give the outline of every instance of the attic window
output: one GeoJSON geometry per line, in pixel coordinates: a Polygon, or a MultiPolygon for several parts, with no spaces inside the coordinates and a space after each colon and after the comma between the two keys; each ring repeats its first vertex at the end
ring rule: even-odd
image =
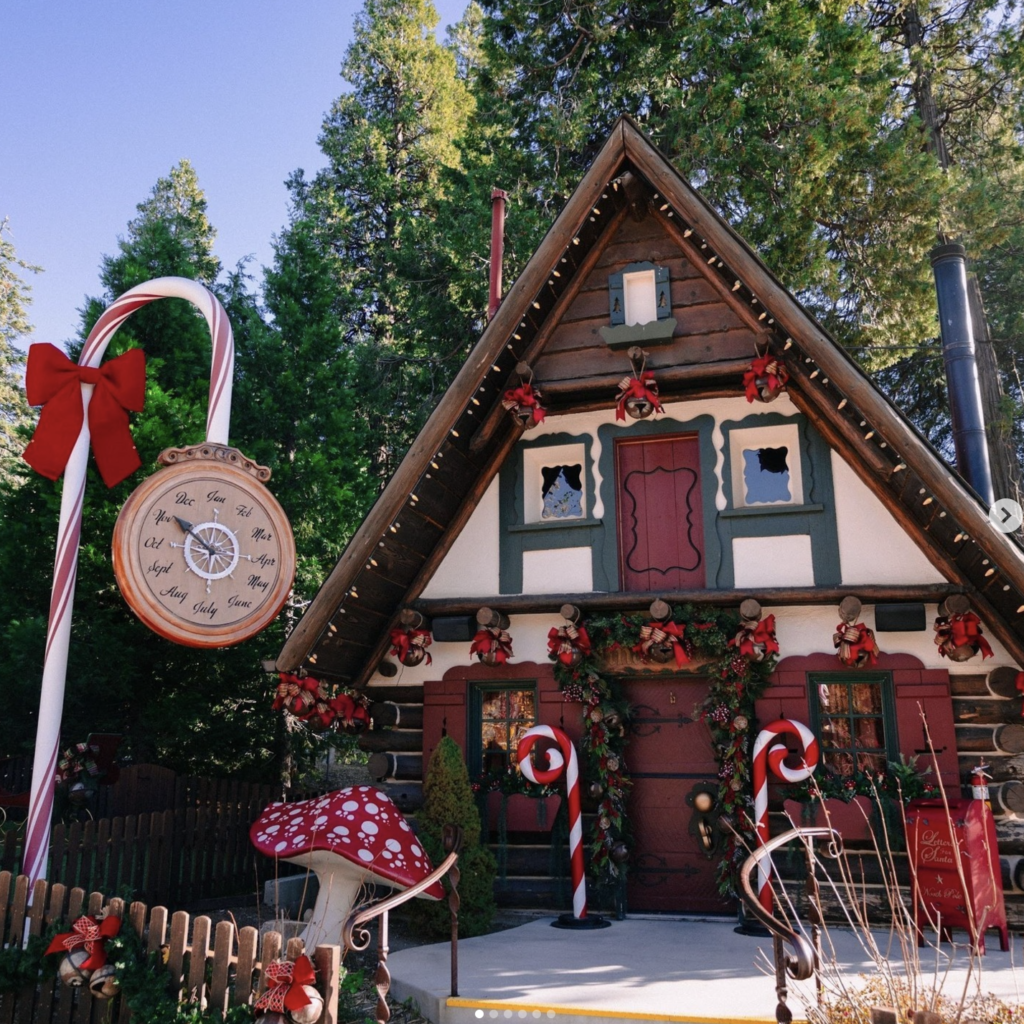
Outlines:
{"type": "Polygon", "coordinates": [[[581,518],[583,514],[583,504],[582,465],[578,463],[573,465],[560,464],[552,466],[545,466],[541,468],[542,480],[541,492],[543,505],[541,520],[575,518],[581,518]]]}
{"type": "Polygon", "coordinates": [[[792,505],[802,505],[804,500],[802,481],[800,440],[797,424],[779,424],[771,426],[737,429],[729,432],[729,446],[733,503],[734,508],[792,505]]]}
{"type": "Polygon", "coordinates": [[[670,342],[675,330],[676,322],[672,315],[669,270],[649,262],[627,264],[620,272],[610,274],[608,279],[609,295],[609,326],[600,328],[602,336],[612,349],[640,341],[646,343],[670,342]]]}
{"type": "Polygon", "coordinates": [[[585,473],[586,458],[584,445],[579,443],[531,446],[523,450],[524,506],[524,523],[553,523],[587,518],[587,503],[585,473]]]}
{"type": "Polygon", "coordinates": [[[789,451],[788,447],[774,448],[744,449],[743,453],[744,463],[743,471],[745,504],[788,502],[792,500],[790,485],[791,476],[788,463],[789,451]]]}
{"type": "Polygon", "coordinates": [[[654,269],[623,274],[623,291],[624,321],[627,325],[644,324],[657,319],[658,307],[654,269]]]}

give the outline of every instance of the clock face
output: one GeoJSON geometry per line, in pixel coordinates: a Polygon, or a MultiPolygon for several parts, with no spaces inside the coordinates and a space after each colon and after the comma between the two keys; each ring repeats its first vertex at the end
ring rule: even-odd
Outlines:
{"type": "Polygon", "coordinates": [[[292,586],[295,566],[294,542],[288,520],[276,500],[249,471],[214,459],[198,460],[164,468],[143,482],[129,498],[116,521],[113,543],[114,571],[123,594],[139,618],[155,632],[176,642],[199,647],[219,647],[241,642],[265,628],[279,612],[292,586]]]}

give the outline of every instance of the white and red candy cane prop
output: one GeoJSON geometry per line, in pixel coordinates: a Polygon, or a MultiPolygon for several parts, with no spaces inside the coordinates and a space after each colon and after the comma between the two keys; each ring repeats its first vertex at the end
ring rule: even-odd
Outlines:
{"type": "MultiPolygon", "coordinates": [[[[757,845],[763,845],[769,840],[768,817],[768,795],[767,791],[769,771],[786,782],[798,783],[810,778],[818,764],[819,748],[817,739],[807,726],[795,720],[780,719],[768,725],[757,734],[753,750],[754,813],[756,827],[757,845]],[[774,742],[783,735],[792,735],[799,739],[803,749],[803,764],[795,769],[784,765],[789,750],[784,742],[774,742]]],[[[770,884],[771,870],[770,861],[766,860],[759,865],[758,892],[761,905],[768,912],[772,912],[773,900],[770,884]]]]}
{"type": "MultiPolygon", "coordinates": [[[[82,382],[83,423],[65,468],[49,617],[22,872],[30,878],[30,893],[36,880],[45,877],[64,696],[90,435],[88,407],[95,385],[82,382]]],[[[228,444],[234,358],[233,334],[226,314],[216,297],[202,285],[188,279],[167,277],[152,280],[127,291],[104,311],[89,334],[79,358],[79,367],[98,368],[114,333],[135,310],[164,297],[185,298],[203,313],[211,330],[213,349],[206,441],[211,443],[228,444]]]]}
{"type": "Polygon", "coordinates": [[[517,750],[518,768],[529,781],[543,785],[552,785],[565,771],[568,800],[571,879],[573,890],[573,915],[578,920],[587,919],[587,908],[584,861],[582,843],[582,819],[578,762],[576,751],[571,740],[565,732],[560,729],[545,725],[538,725],[526,731],[520,739],[517,750]],[[554,740],[559,746],[547,750],[548,768],[544,770],[535,768],[529,753],[541,738],[554,740]]]}

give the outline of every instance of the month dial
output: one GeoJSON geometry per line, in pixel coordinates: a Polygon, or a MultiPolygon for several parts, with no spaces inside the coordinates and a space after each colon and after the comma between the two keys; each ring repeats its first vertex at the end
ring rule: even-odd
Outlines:
{"type": "Polygon", "coordinates": [[[255,465],[234,449],[208,444],[186,449],[169,449],[159,457],[166,467],[145,480],[128,499],[115,525],[113,544],[114,573],[125,598],[137,616],[154,631],[175,642],[198,647],[221,647],[241,642],[265,628],[279,612],[292,586],[295,568],[295,552],[292,531],[283,510],[261,481],[270,477],[269,470],[255,465]]]}

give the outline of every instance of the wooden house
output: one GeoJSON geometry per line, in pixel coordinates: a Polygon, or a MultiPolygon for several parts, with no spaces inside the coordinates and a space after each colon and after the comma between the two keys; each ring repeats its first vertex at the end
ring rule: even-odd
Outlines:
{"type": "MultiPolygon", "coordinates": [[[[875,760],[918,754],[956,797],[979,759],[989,764],[1010,919],[1024,922],[1024,733],[1016,675],[1024,660],[1024,551],[990,523],[986,507],[718,215],[627,118],[621,120],[484,332],[465,364],[283,648],[276,667],[350,685],[374,694],[379,728],[365,737],[377,773],[402,808],[416,810],[426,760],[444,733],[458,740],[475,775],[497,747],[501,758],[529,722],[556,724],[580,736],[580,708],[564,702],[549,659],[548,636],[564,603],[588,614],[646,612],[653,599],[734,608],[751,598],[775,618],[781,660],[756,710],[761,723],[785,715],[818,727],[849,714],[826,741],[837,764],[872,747],[875,760]],[[932,624],[949,595],[960,596],[978,616],[994,655],[957,661],[939,655],[932,624]],[[882,653],[869,671],[840,665],[833,641],[843,598],[857,597],[882,653]],[[664,413],[643,419],[616,419],[620,380],[631,375],[630,347],[641,348],[659,387],[664,413]],[[390,632],[409,608],[433,623],[432,665],[398,666],[389,656],[390,632]],[[490,667],[469,655],[475,615],[482,606],[508,617],[515,657],[490,667]],[[771,403],[747,401],[743,379],[755,357],[769,353],[788,370],[787,390],[771,403]],[[525,362],[548,414],[530,431],[502,405],[525,362]]],[[[722,909],[710,861],[694,836],[687,797],[698,783],[718,786],[720,768],[705,723],[693,712],[710,685],[699,664],[646,666],[623,658],[616,670],[634,716],[624,752],[632,782],[628,906],[634,910],[703,911],[722,909]]],[[[524,902],[545,900],[547,861],[536,848],[509,860],[510,892],[524,902]]]]}

